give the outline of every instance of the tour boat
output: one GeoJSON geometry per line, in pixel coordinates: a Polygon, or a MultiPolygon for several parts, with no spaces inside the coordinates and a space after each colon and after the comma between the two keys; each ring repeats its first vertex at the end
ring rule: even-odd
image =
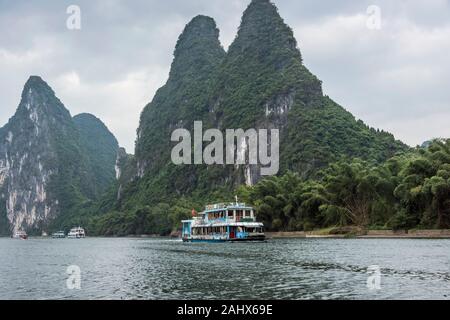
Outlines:
{"type": "Polygon", "coordinates": [[[28,238],[28,236],[26,232],[22,230],[21,231],[17,231],[13,236],[14,240],[15,239],[27,240],[28,238]]]}
{"type": "Polygon", "coordinates": [[[203,212],[197,214],[194,209],[192,213],[193,217],[191,220],[182,220],[182,240],[185,242],[228,242],[251,241],[265,241],[264,224],[256,221],[254,208],[235,201],[237,203],[208,205],[203,212]]]}
{"type": "Polygon", "coordinates": [[[72,228],[68,234],[67,237],[71,239],[76,239],[85,238],[85,232],[83,228],[79,227],[75,228],[72,228]]]}
{"type": "Polygon", "coordinates": [[[64,231],[59,231],[57,232],[56,232],[52,234],[52,238],[57,239],[61,238],[65,238],[66,236],[64,231]]]}

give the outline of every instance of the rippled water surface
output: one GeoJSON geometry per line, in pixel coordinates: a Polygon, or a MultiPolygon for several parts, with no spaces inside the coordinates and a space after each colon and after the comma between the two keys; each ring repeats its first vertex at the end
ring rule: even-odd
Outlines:
{"type": "Polygon", "coordinates": [[[0,299],[411,299],[450,299],[450,240],[366,239],[304,239],[272,240],[266,243],[214,244],[185,244],[178,241],[162,239],[110,239],[93,238],[81,240],[58,239],[31,239],[27,241],[0,238],[0,299]],[[67,290],[66,280],[69,276],[66,271],[69,265],[78,265],[81,270],[81,290],[67,290]],[[381,290],[371,290],[367,288],[367,267],[377,264],[381,269],[381,290]]]}

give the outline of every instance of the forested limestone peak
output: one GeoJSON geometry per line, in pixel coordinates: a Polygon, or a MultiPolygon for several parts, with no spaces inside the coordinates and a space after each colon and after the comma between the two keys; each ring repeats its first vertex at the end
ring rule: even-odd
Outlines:
{"type": "MultiPolygon", "coordinates": [[[[216,99],[213,103],[215,110],[219,113],[217,118],[222,117],[221,121],[225,126],[238,125],[245,128],[258,126],[261,122],[266,120],[266,114],[270,113],[271,101],[290,101],[300,105],[316,108],[323,105],[323,96],[321,82],[302,64],[302,57],[292,30],[280,16],[275,5],[268,1],[252,1],[244,12],[237,35],[230,47],[221,67],[218,80],[215,84],[216,99]]],[[[290,109],[293,103],[287,103],[286,109],[290,109]]]]}
{"type": "Polygon", "coordinates": [[[222,58],[225,54],[225,52],[219,41],[219,31],[213,18],[201,15],[198,15],[189,22],[180,36],[176,45],[173,61],[170,74],[171,79],[189,76],[199,74],[204,74],[204,72],[209,72],[211,67],[217,65],[217,60],[222,58]]]}
{"type": "Polygon", "coordinates": [[[98,197],[107,190],[115,179],[115,172],[114,168],[117,151],[119,147],[117,140],[104,123],[100,119],[93,115],[88,113],[82,113],[74,117],[73,121],[78,130],[81,148],[83,154],[86,158],[86,166],[90,173],[95,176],[96,187],[91,189],[90,197],[94,198],[98,197]]]}
{"type": "Polygon", "coordinates": [[[151,103],[146,106],[141,116],[135,152],[136,156],[139,176],[143,174],[151,163],[154,166],[166,164],[169,153],[170,142],[168,138],[173,130],[181,121],[192,124],[194,120],[202,119],[203,115],[207,109],[208,88],[225,55],[225,51],[219,41],[219,32],[213,19],[205,16],[199,15],[191,20],[186,26],[177,43],[168,81],[163,87],[158,90],[151,103]]]}
{"type": "Polygon", "coordinates": [[[22,102],[32,102],[41,103],[46,101],[55,97],[55,92],[51,88],[41,77],[37,76],[31,76],[27,81],[24,86],[22,93],[22,102]]]}
{"type": "Polygon", "coordinates": [[[24,89],[23,91],[26,92],[30,89],[34,89],[39,90],[51,92],[53,95],[54,93],[50,86],[39,76],[33,75],[32,77],[31,75],[25,84],[24,89]]]}
{"type": "Polygon", "coordinates": [[[115,142],[115,144],[118,144],[116,139],[112,133],[109,130],[102,120],[95,116],[95,115],[88,113],[80,113],[82,114],[75,115],[73,118],[74,122],[82,129],[88,126],[90,126],[93,128],[97,128],[97,129],[102,131],[101,133],[105,135],[108,135],[112,142],[115,142]]]}
{"type": "Polygon", "coordinates": [[[56,96],[55,93],[49,85],[39,76],[30,76],[24,86],[21,97],[21,102],[13,119],[21,118],[23,116],[29,117],[33,121],[40,121],[44,118],[53,117],[62,121],[71,121],[70,113],[56,96]],[[33,114],[33,116],[29,116],[28,114],[33,114]]]}
{"type": "MultiPolygon", "coordinates": [[[[241,54],[246,51],[250,53],[257,54],[259,58],[271,57],[270,51],[276,50],[280,51],[285,50],[297,58],[301,60],[301,56],[300,52],[297,48],[297,42],[291,28],[286,24],[279,14],[276,6],[269,1],[263,0],[256,0],[251,2],[243,14],[237,37],[231,46],[229,52],[231,55],[236,54],[241,54]]],[[[280,58],[286,58],[286,56],[280,56],[280,58]]]]}

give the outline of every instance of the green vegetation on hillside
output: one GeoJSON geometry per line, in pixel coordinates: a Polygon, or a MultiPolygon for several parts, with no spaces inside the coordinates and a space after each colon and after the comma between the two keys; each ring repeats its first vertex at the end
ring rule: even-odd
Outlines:
{"type": "MultiPolygon", "coordinates": [[[[319,172],[316,178],[305,179],[297,173],[289,171],[280,176],[265,178],[253,187],[243,186],[231,192],[223,190],[215,193],[193,194],[188,197],[164,197],[162,201],[154,205],[145,205],[135,209],[121,210],[117,207],[99,215],[95,214],[99,208],[87,215],[83,221],[91,235],[123,236],[137,234],[158,234],[165,235],[180,228],[180,220],[189,218],[192,208],[201,211],[205,203],[226,201],[232,201],[234,193],[239,195],[240,199],[255,206],[260,221],[264,222],[269,231],[309,231],[315,229],[334,227],[355,226],[366,229],[450,228],[450,139],[448,140],[436,140],[426,149],[420,148],[399,154],[379,164],[358,159],[342,158],[319,172]]],[[[110,199],[103,203],[111,203],[110,199]]]]}
{"type": "MultiPolygon", "coordinates": [[[[66,230],[87,220],[98,213],[98,202],[107,194],[115,192],[115,164],[118,148],[118,142],[101,120],[90,114],[83,114],[73,117],[73,123],[75,130],[70,138],[65,135],[55,135],[56,145],[58,152],[59,167],[58,174],[53,176],[48,187],[49,191],[59,200],[60,208],[60,214],[48,224],[50,232],[62,229],[66,230]]],[[[117,200],[111,197],[111,203],[117,200]]]]}
{"type": "Polygon", "coordinates": [[[243,187],[238,191],[242,198],[256,206],[259,219],[265,223],[269,230],[280,231],[307,231],[317,228],[352,225],[367,228],[390,228],[397,229],[420,228],[450,228],[450,139],[445,141],[436,140],[426,149],[419,149],[396,156],[379,165],[375,165],[359,159],[343,159],[329,166],[318,174],[319,178],[314,180],[304,180],[297,174],[289,172],[282,176],[265,179],[253,187],[243,187]]]}

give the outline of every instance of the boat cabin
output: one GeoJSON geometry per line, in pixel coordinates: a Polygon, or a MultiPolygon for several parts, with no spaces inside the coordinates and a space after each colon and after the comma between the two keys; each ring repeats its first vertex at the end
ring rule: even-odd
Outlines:
{"type": "Polygon", "coordinates": [[[207,205],[204,211],[195,215],[192,220],[186,220],[182,221],[183,225],[182,232],[182,237],[184,241],[238,241],[261,240],[265,240],[264,231],[264,227],[262,223],[256,222],[256,216],[253,207],[247,206],[243,203],[222,204],[207,205]]]}

